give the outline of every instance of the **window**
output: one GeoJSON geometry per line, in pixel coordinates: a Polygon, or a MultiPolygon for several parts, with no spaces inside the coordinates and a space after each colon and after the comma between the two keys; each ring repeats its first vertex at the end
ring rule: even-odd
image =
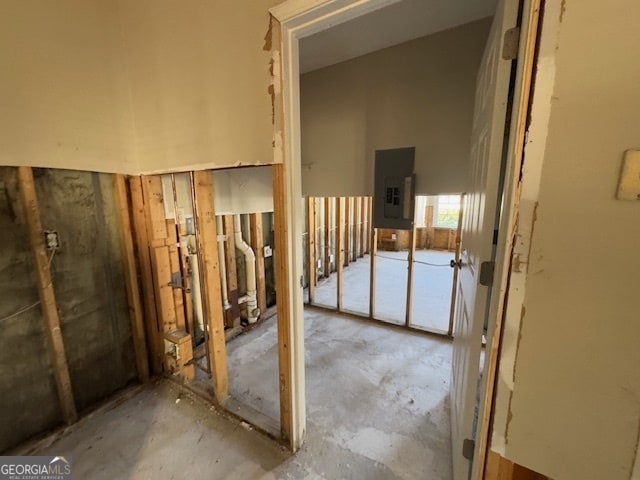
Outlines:
{"type": "Polygon", "coordinates": [[[457,228],[459,219],[461,205],[460,204],[460,195],[442,195],[437,197],[434,226],[438,227],[445,228],[457,228]]]}

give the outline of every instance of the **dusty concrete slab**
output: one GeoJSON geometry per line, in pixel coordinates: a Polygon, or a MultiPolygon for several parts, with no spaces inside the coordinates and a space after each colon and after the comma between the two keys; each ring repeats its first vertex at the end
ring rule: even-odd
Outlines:
{"type": "MultiPolygon", "coordinates": [[[[308,427],[306,444],[303,449],[281,473],[293,474],[277,478],[358,478],[451,479],[450,425],[448,400],[451,354],[451,342],[409,332],[398,332],[387,327],[307,309],[305,313],[306,379],[308,427]]],[[[261,328],[239,337],[228,345],[231,395],[274,418],[278,418],[278,398],[276,330],[274,318],[261,328]]]]}
{"type": "Polygon", "coordinates": [[[270,473],[290,456],[275,442],[220,414],[204,401],[181,391],[179,386],[169,381],[160,381],[145,388],[138,394],[112,409],[84,420],[78,428],[49,446],[35,453],[42,455],[71,455],[73,459],[73,477],[80,479],[186,479],[229,479],[276,478],[270,473]]]}
{"type": "MultiPolygon", "coordinates": [[[[238,479],[420,479],[451,480],[450,424],[448,399],[451,347],[448,341],[315,311],[305,313],[308,425],[305,446],[292,457],[277,443],[216,411],[205,401],[189,394],[171,381],[160,381],[140,389],[139,393],[111,409],[106,409],[84,420],[67,435],[35,453],[73,456],[75,478],[181,479],[185,478],[238,479]]],[[[278,418],[276,329],[275,318],[229,343],[229,356],[232,394],[253,407],[278,418]]]]}

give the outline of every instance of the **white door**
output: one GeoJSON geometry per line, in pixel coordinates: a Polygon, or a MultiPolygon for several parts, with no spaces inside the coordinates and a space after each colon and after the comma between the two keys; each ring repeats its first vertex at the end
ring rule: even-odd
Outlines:
{"type": "Polygon", "coordinates": [[[463,457],[463,443],[465,439],[473,439],[473,428],[476,405],[479,401],[479,374],[482,336],[488,301],[488,287],[479,284],[481,262],[491,261],[499,185],[512,61],[503,58],[503,41],[506,31],[517,25],[518,0],[500,0],[477,76],[470,159],[471,176],[465,201],[465,213],[462,226],[462,265],[458,275],[457,294],[454,322],[451,397],[452,443],[454,480],[468,480],[470,461],[463,457]]]}

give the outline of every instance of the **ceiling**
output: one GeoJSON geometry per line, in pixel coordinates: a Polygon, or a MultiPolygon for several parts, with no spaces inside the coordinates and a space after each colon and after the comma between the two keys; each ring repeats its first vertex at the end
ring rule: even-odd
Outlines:
{"type": "Polygon", "coordinates": [[[493,15],[496,5],[496,0],[403,0],[399,2],[302,39],[300,43],[300,72],[304,73],[338,63],[382,49],[493,15]]]}

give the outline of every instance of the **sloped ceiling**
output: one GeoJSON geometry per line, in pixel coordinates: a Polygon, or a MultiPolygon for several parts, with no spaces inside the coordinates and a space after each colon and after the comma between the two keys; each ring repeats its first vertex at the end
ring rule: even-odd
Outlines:
{"type": "Polygon", "coordinates": [[[305,38],[300,41],[300,72],[304,73],[338,63],[382,49],[493,15],[496,5],[496,0],[404,0],[305,38]]]}

